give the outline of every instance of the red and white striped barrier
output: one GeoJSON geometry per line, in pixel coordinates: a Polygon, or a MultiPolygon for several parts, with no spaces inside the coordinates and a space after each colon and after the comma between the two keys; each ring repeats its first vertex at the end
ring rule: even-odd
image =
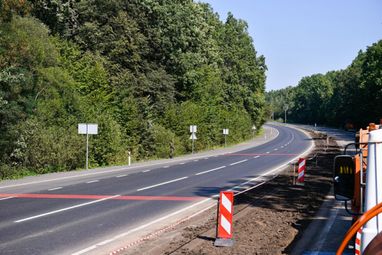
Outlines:
{"type": "Polygon", "coordinates": [[[361,240],[362,232],[362,228],[360,228],[357,232],[355,242],[355,255],[361,255],[361,240]]]}
{"type": "Polygon", "coordinates": [[[298,174],[296,184],[299,185],[304,186],[304,179],[306,167],[306,159],[302,158],[299,158],[298,163],[298,174]]]}
{"type": "Polygon", "coordinates": [[[233,214],[233,200],[234,196],[232,191],[227,191],[225,192],[220,192],[220,195],[218,211],[218,217],[217,236],[216,240],[214,244],[216,246],[232,246],[233,244],[232,236],[233,236],[232,232],[233,214]]]}

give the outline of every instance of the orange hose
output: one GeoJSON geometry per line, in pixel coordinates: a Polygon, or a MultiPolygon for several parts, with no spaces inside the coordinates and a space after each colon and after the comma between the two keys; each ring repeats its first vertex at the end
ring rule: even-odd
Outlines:
{"type": "Polygon", "coordinates": [[[382,203],[380,203],[375,206],[363,214],[352,226],[346,234],[345,237],[342,242],[336,253],[336,255],[341,255],[345,249],[347,244],[360,228],[365,224],[371,219],[380,213],[382,213],[382,203]]]}

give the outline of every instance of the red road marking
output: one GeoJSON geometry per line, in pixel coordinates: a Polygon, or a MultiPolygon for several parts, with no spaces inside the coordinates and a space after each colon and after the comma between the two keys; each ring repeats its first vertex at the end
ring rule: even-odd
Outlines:
{"type": "MultiPolygon", "coordinates": [[[[82,195],[60,194],[0,194],[0,198],[3,197],[24,198],[45,199],[77,199],[96,200],[101,199],[108,198],[112,195],[82,195]]],[[[202,197],[190,197],[170,196],[118,196],[109,200],[142,200],[155,201],[153,200],[160,201],[191,201],[200,200],[202,197]]]]}
{"type": "Polygon", "coordinates": [[[238,154],[235,153],[231,154],[223,154],[226,156],[296,156],[300,154],[295,154],[277,153],[261,154],[255,154],[257,153],[251,154],[252,153],[246,154],[238,154]]]}

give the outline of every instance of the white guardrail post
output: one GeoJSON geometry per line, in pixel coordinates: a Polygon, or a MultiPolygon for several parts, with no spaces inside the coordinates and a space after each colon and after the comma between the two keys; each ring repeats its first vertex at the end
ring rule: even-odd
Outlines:
{"type": "MultiPolygon", "coordinates": [[[[382,129],[378,129],[380,130],[371,131],[369,135],[368,156],[367,161],[366,182],[365,205],[365,211],[367,211],[377,204],[382,202],[382,129]]],[[[362,236],[361,247],[363,253],[367,246],[378,233],[382,231],[382,215],[378,215],[372,219],[364,226],[362,236]]]]}

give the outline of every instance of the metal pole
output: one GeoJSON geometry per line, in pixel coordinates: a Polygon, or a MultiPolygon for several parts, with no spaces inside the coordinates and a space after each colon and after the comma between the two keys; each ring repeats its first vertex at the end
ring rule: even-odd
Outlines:
{"type": "Polygon", "coordinates": [[[194,138],[192,136],[192,154],[194,154],[194,138]]]}
{"type": "Polygon", "coordinates": [[[89,148],[89,135],[87,130],[86,137],[86,170],[88,170],[88,164],[89,148]]]}
{"type": "Polygon", "coordinates": [[[226,146],[226,139],[227,135],[224,135],[225,141],[225,148],[226,146]]]}

